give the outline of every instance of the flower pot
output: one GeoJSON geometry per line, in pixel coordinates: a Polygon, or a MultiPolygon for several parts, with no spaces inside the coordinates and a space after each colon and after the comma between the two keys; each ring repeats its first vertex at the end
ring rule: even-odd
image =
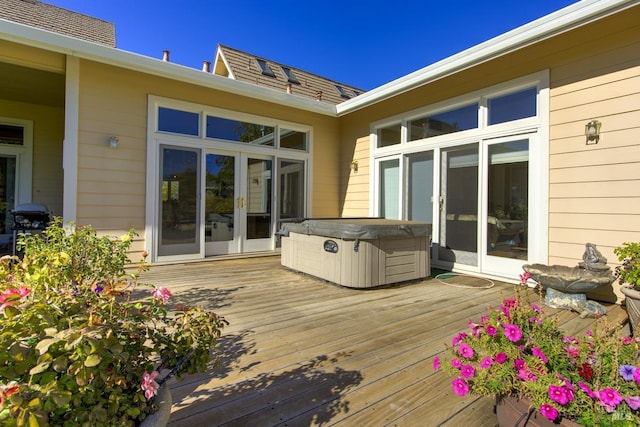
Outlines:
{"type": "Polygon", "coordinates": [[[631,285],[624,284],[620,289],[622,293],[626,296],[625,301],[626,306],[629,319],[631,327],[631,331],[634,336],[639,327],[640,329],[640,291],[633,289],[631,285]]]}
{"type": "Polygon", "coordinates": [[[559,426],[572,427],[579,427],[582,425],[569,420],[563,419],[558,423],[553,422],[542,415],[534,408],[530,408],[530,404],[528,400],[523,398],[519,398],[515,396],[508,396],[498,395],[496,399],[496,414],[498,421],[499,427],[555,427],[559,426]]]}
{"type": "Polygon", "coordinates": [[[165,383],[158,388],[158,393],[155,397],[155,402],[158,406],[158,410],[155,412],[149,415],[140,423],[139,427],[164,427],[168,424],[171,414],[172,398],[169,386],[165,383]]]}

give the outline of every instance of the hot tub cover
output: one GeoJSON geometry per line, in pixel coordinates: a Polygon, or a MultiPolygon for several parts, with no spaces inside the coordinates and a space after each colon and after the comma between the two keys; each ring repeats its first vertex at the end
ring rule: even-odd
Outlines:
{"type": "Polygon", "coordinates": [[[430,236],[431,230],[431,224],[424,222],[375,218],[341,218],[339,219],[305,219],[300,222],[285,222],[282,226],[286,231],[300,234],[313,235],[344,239],[358,239],[365,240],[391,238],[430,236]]]}

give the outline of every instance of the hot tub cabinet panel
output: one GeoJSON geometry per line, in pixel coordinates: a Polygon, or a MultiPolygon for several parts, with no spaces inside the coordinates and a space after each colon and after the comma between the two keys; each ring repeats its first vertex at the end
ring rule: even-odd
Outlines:
{"type": "Polygon", "coordinates": [[[422,278],[430,275],[429,248],[430,224],[405,221],[379,220],[361,220],[360,223],[345,225],[344,219],[335,229],[324,219],[321,224],[285,225],[289,232],[282,240],[281,264],[286,267],[318,277],[346,287],[359,288],[368,288],[422,278]],[[355,234],[367,237],[363,239],[344,238],[345,233],[351,236],[355,234]],[[326,235],[317,235],[318,230],[326,235]]]}

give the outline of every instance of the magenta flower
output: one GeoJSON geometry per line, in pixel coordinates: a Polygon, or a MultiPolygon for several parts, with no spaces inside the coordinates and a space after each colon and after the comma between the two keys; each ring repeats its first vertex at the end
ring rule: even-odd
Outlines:
{"type": "Polygon", "coordinates": [[[30,289],[25,287],[21,287],[18,289],[12,288],[0,294],[0,312],[4,311],[5,307],[10,306],[17,302],[21,298],[28,296],[30,292],[30,289]]]}
{"type": "Polygon", "coordinates": [[[141,384],[141,389],[145,392],[145,398],[150,399],[156,395],[159,385],[154,379],[160,374],[156,371],[150,373],[144,372],[143,376],[143,380],[141,384]]]}
{"type": "Polygon", "coordinates": [[[578,383],[578,385],[582,391],[583,390],[590,398],[595,399],[597,398],[597,395],[588,385],[581,381],[581,382],[578,383]]]}
{"type": "Polygon", "coordinates": [[[452,346],[456,346],[469,335],[465,334],[467,333],[462,332],[452,338],[452,346]]]}
{"type": "Polygon", "coordinates": [[[460,373],[462,377],[467,379],[473,377],[475,374],[475,368],[471,365],[465,365],[461,368],[460,373]]]}
{"type": "Polygon", "coordinates": [[[474,355],[474,351],[472,347],[466,343],[462,343],[461,342],[458,348],[458,354],[463,357],[469,359],[473,357],[474,355]]]}
{"type": "Polygon", "coordinates": [[[629,407],[633,410],[637,410],[640,409],[640,397],[629,397],[625,398],[625,401],[629,407]]]}
{"type": "Polygon", "coordinates": [[[490,368],[493,364],[493,360],[492,358],[487,356],[482,359],[480,366],[481,368],[486,369],[490,368]]]}
{"type": "Polygon", "coordinates": [[[460,369],[462,366],[462,361],[456,358],[455,358],[450,361],[451,366],[456,369],[460,369]]]}
{"type": "Polygon", "coordinates": [[[452,386],[454,393],[460,396],[465,396],[469,391],[469,387],[465,380],[461,378],[456,378],[456,379],[452,381],[452,386]]]}
{"type": "Polygon", "coordinates": [[[497,354],[496,353],[495,361],[500,364],[502,364],[507,361],[507,356],[505,353],[501,352],[497,354]]]}
{"type": "Polygon", "coordinates": [[[507,324],[504,328],[504,333],[507,338],[512,342],[517,342],[521,340],[522,336],[522,332],[518,326],[514,324],[507,324]]]}
{"type": "Polygon", "coordinates": [[[543,416],[552,421],[556,420],[558,416],[558,412],[556,408],[555,409],[552,405],[546,404],[544,404],[539,407],[539,411],[543,416]]]}
{"type": "Polygon", "coordinates": [[[633,378],[637,384],[640,384],[640,369],[635,369],[633,373],[633,378]]]}
{"type": "Polygon", "coordinates": [[[520,274],[521,285],[522,284],[527,284],[528,280],[531,278],[531,274],[528,272],[524,272],[526,273],[520,274]]]}
{"type": "Polygon", "coordinates": [[[558,403],[564,406],[574,399],[573,393],[565,387],[560,386],[551,385],[548,389],[549,398],[558,403]]]}
{"type": "Polygon", "coordinates": [[[518,377],[522,380],[526,382],[534,382],[537,380],[537,376],[529,369],[526,367],[524,368],[519,370],[518,373],[518,377]]]}
{"type": "Polygon", "coordinates": [[[532,350],[532,354],[540,359],[543,363],[547,363],[548,361],[548,359],[542,350],[536,347],[533,347],[532,350]]]}
{"type": "Polygon", "coordinates": [[[598,394],[600,404],[604,406],[606,411],[610,413],[614,411],[617,406],[622,402],[622,398],[617,390],[610,388],[606,388],[599,391],[598,394]]]}
{"type": "Polygon", "coordinates": [[[157,300],[162,301],[163,305],[167,303],[172,294],[170,290],[164,287],[155,287],[153,291],[152,292],[153,297],[157,300]]]}
{"type": "Polygon", "coordinates": [[[491,325],[487,325],[485,328],[485,332],[490,336],[495,336],[497,332],[497,328],[495,326],[491,325]]]}
{"type": "Polygon", "coordinates": [[[433,369],[436,370],[436,371],[440,369],[440,358],[436,356],[433,360],[433,369]]]}
{"type": "Polygon", "coordinates": [[[537,304],[533,303],[531,303],[531,309],[537,313],[541,314],[543,311],[537,304]]]}

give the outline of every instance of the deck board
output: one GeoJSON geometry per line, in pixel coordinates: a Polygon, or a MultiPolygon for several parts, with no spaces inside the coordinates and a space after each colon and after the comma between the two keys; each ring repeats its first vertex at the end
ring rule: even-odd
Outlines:
{"type": "MultiPolygon", "coordinates": [[[[496,426],[493,399],[470,396],[463,398],[452,394],[448,378],[432,370],[433,357],[442,353],[454,334],[467,328],[467,322],[484,314],[489,305],[498,305],[503,298],[512,295],[512,285],[496,282],[492,288],[482,289],[488,282],[480,279],[463,278],[474,289],[450,286],[432,278],[376,289],[352,289],[339,286],[282,267],[277,256],[158,266],[143,274],[142,281],[171,288],[176,304],[199,304],[216,311],[231,323],[224,329],[218,350],[219,364],[207,372],[170,381],[174,403],[170,426],[306,426],[310,425],[365,426],[496,426]]],[[[572,333],[590,328],[593,319],[580,319],[576,313],[560,312],[560,319],[572,333]]],[[[619,323],[625,320],[624,309],[609,305],[611,323],[619,323]]]]}

